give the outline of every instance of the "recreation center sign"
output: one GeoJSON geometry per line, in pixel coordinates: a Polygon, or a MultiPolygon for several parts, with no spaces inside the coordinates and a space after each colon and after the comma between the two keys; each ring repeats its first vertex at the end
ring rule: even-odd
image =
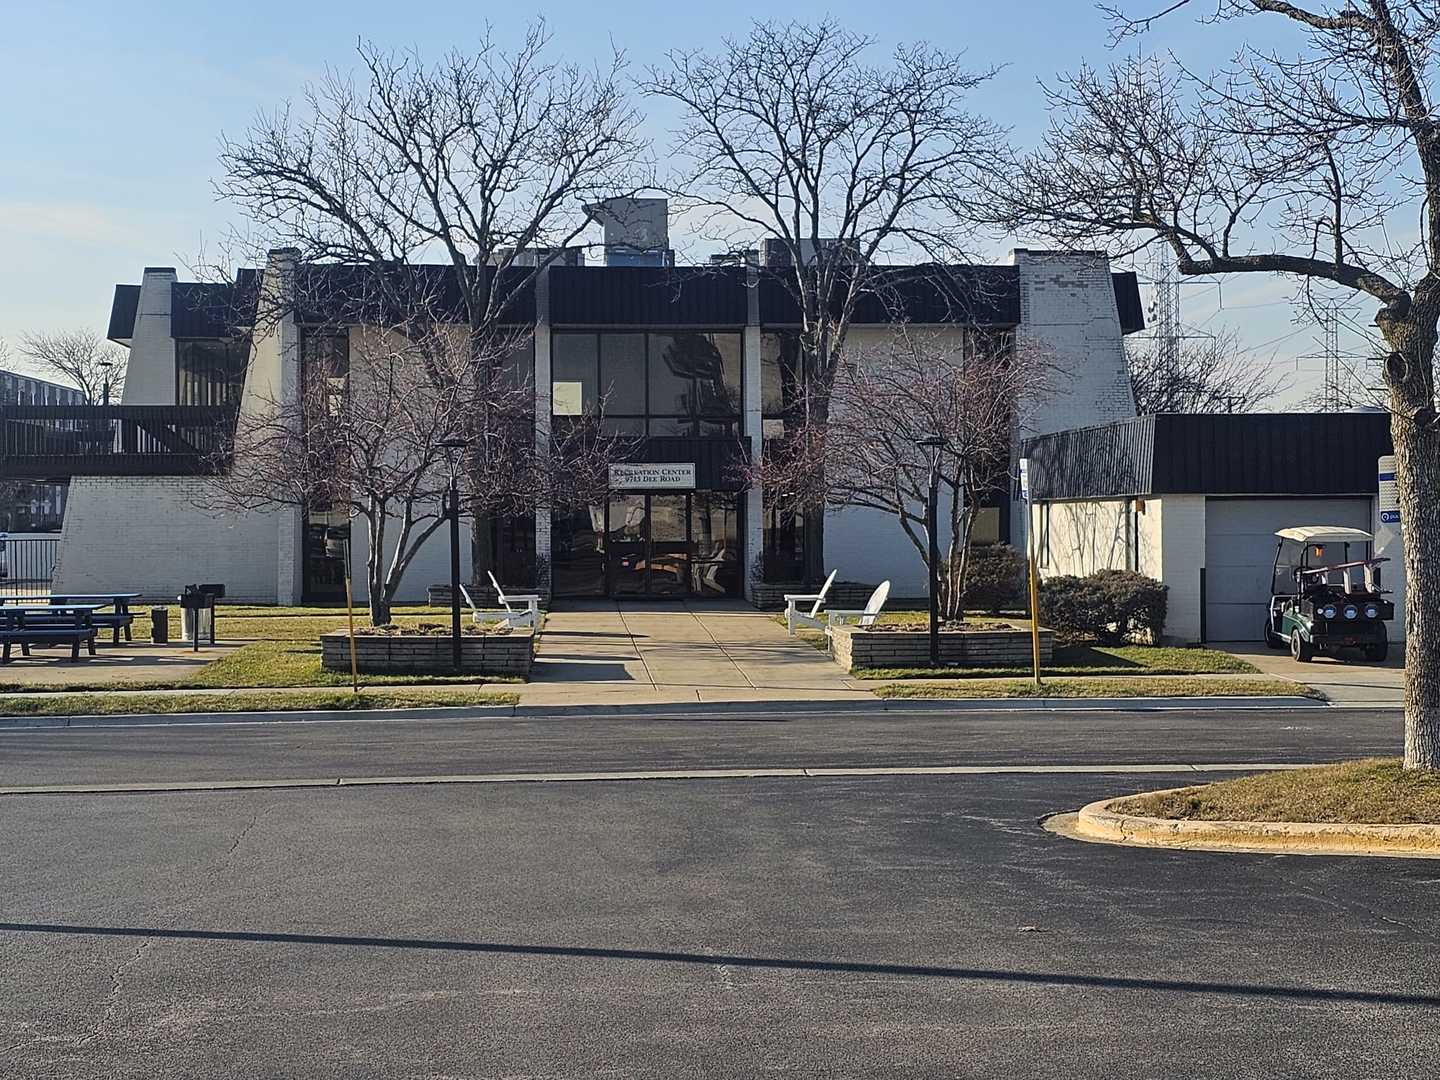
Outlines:
{"type": "Polygon", "coordinates": [[[696,465],[692,462],[682,463],[630,463],[612,464],[608,470],[611,490],[693,490],[696,486],[696,465]]]}

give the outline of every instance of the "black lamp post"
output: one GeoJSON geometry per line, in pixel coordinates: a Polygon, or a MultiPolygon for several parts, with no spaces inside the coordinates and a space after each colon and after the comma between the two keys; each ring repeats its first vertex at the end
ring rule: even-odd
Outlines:
{"type": "Polygon", "coordinates": [[[941,451],[946,444],[944,438],[937,434],[916,441],[917,447],[929,450],[930,454],[926,525],[928,538],[929,602],[929,643],[930,665],[938,668],[940,661],[939,626],[939,562],[938,517],[939,472],[941,451]]]}
{"type": "Polygon", "coordinates": [[[462,650],[459,566],[459,502],[458,479],[460,453],[469,445],[467,440],[460,438],[442,440],[441,446],[447,451],[449,467],[449,479],[443,508],[449,519],[450,547],[451,623],[452,643],[452,667],[456,672],[460,671],[462,650]]]}
{"type": "Polygon", "coordinates": [[[110,404],[111,370],[113,366],[113,361],[98,361],[98,366],[104,369],[104,375],[102,387],[102,405],[107,406],[110,404]]]}

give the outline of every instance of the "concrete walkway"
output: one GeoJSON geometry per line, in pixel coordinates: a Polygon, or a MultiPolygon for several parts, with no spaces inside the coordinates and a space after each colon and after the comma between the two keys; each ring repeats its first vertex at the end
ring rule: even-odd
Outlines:
{"type": "Polygon", "coordinates": [[[1318,656],[1311,662],[1301,663],[1293,659],[1287,651],[1272,650],[1259,643],[1216,646],[1248,661],[1264,673],[1292,680],[1320,690],[1336,705],[1376,707],[1398,707],[1404,705],[1404,645],[1392,644],[1389,658],[1383,665],[1357,660],[1339,660],[1326,656],[1318,656]]]}
{"type": "Polygon", "coordinates": [[[632,704],[769,700],[866,699],[873,697],[862,682],[852,679],[823,653],[803,641],[789,637],[772,616],[739,604],[605,604],[548,613],[530,682],[520,689],[523,704],[624,701],[632,704]]]}

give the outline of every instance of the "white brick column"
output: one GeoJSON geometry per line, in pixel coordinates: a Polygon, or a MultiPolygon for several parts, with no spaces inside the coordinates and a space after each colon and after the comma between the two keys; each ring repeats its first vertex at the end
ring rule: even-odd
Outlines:
{"type": "MultiPolygon", "coordinates": [[[[747,323],[743,338],[743,432],[748,437],[752,462],[761,462],[763,451],[762,373],[761,364],[762,335],[759,321],[758,268],[748,267],[746,278],[747,300],[747,323]]],[[[754,583],[763,559],[764,504],[761,486],[754,483],[744,493],[745,506],[744,567],[743,593],[748,598],[753,599],[754,583]]]]}
{"type": "MultiPolygon", "coordinates": [[[[549,311],[550,269],[547,265],[539,271],[535,280],[536,321],[533,338],[536,428],[535,433],[537,455],[543,463],[550,456],[550,428],[552,413],[551,333],[549,311]]],[[[552,511],[550,505],[538,505],[535,511],[535,553],[538,567],[536,586],[540,593],[548,598],[552,592],[552,576],[550,562],[552,551],[552,511]]]]}
{"type": "Polygon", "coordinates": [[[126,378],[120,403],[126,405],[176,405],[176,384],[177,378],[175,344],[172,334],[172,287],[178,278],[173,267],[145,267],[143,274],[126,370],[126,378]]]}
{"type": "MultiPolygon", "coordinates": [[[[262,365],[259,370],[247,374],[247,391],[258,395],[249,403],[256,408],[265,408],[263,393],[267,386],[279,403],[297,402],[300,392],[300,331],[293,309],[297,252],[293,249],[277,249],[270,252],[261,287],[263,298],[259,317],[269,323],[264,350],[258,342],[252,352],[252,363],[262,365]],[[258,385],[250,386],[252,377],[258,385]]],[[[304,515],[300,508],[292,508],[279,513],[277,530],[276,595],[278,604],[300,604],[303,598],[304,538],[304,515]]],[[[242,415],[246,403],[242,396],[242,415]]]]}

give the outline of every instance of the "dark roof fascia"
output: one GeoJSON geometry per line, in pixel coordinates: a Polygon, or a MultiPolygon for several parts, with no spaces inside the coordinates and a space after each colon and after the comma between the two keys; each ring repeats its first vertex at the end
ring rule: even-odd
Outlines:
{"type": "Polygon", "coordinates": [[[106,335],[109,340],[128,347],[133,338],[141,286],[132,284],[116,284],[106,335]]]}
{"type": "Polygon", "coordinates": [[[1388,415],[1379,411],[1342,413],[1162,414],[1049,434],[1025,440],[1021,453],[1031,458],[1031,485],[1033,497],[1053,501],[1175,495],[1249,497],[1374,495],[1378,458],[1392,452],[1388,415]]]}
{"type": "Polygon", "coordinates": [[[1142,331],[1146,328],[1144,309],[1140,294],[1137,274],[1132,271],[1112,272],[1112,279],[1122,334],[1127,335],[1142,331]]]}

